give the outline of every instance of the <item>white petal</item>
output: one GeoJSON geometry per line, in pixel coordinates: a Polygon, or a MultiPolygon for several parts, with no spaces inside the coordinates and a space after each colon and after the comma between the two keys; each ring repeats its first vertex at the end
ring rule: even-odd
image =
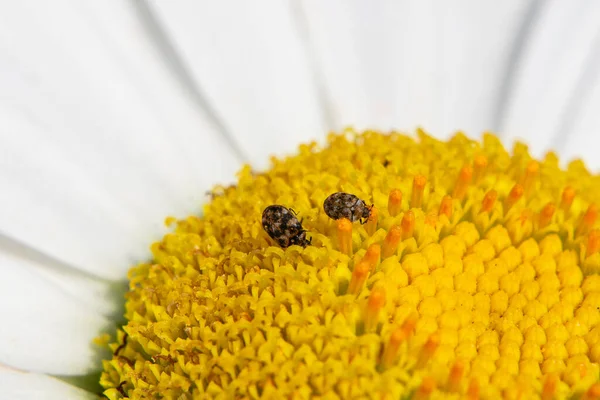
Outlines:
{"type": "MultiPolygon", "coordinates": [[[[533,20],[529,36],[524,38],[525,44],[523,54],[515,68],[515,76],[507,83],[511,84],[507,111],[504,117],[502,128],[509,140],[526,137],[535,154],[540,154],[551,146],[553,140],[558,139],[562,143],[568,140],[562,140],[571,133],[565,123],[569,116],[571,102],[578,100],[573,98],[591,59],[598,50],[598,34],[600,34],[600,3],[595,1],[583,2],[568,2],[556,0],[546,2],[540,2],[539,12],[533,20]]],[[[595,110],[590,112],[597,114],[600,104],[596,103],[595,110]]]]}
{"type": "Polygon", "coordinates": [[[593,67],[590,79],[586,84],[590,86],[580,94],[583,98],[575,100],[580,102],[580,106],[573,111],[570,130],[571,134],[558,144],[561,145],[560,157],[569,160],[575,158],[581,158],[585,160],[587,166],[596,173],[600,172],[600,157],[598,157],[598,150],[600,146],[600,109],[600,52],[596,52],[596,58],[592,64],[593,67]]]}
{"type": "Polygon", "coordinates": [[[68,400],[87,399],[91,400],[99,398],[88,392],[70,385],[57,379],[45,375],[33,373],[27,373],[11,370],[0,366],[0,398],[4,399],[19,400],[61,400],[70,399],[68,400]]]}
{"type": "Polygon", "coordinates": [[[9,2],[0,4],[0,194],[0,231],[5,234],[62,262],[109,279],[121,279],[132,264],[148,256],[147,246],[161,233],[163,218],[172,212],[181,215],[199,211],[206,190],[212,184],[230,180],[239,165],[238,159],[216,127],[216,123],[205,113],[149,35],[134,2],[78,2],[60,0],[51,3],[9,2]]]}
{"type": "Polygon", "coordinates": [[[334,103],[336,120],[343,124],[353,124],[361,127],[396,128],[410,131],[417,125],[422,125],[433,133],[442,136],[458,129],[477,134],[492,127],[496,99],[500,91],[516,29],[526,13],[529,1],[515,0],[496,2],[485,2],[466,0],[447,2],[427,1],[341,1],[303,0],[303,4],[317,56],[334,103]]]}
{"type": "Polygon", "coordinates": [[[60,375],[85,375],[100,368],[99,357],[108,355],[92,343],[92,339],[102,333],[110,330],[114,323],[99,314],[92,308],[87,306],[76,297],[65,292],[62,287],[41,274],[29,264],[7,253],[2,253],[0,260],[0,268],[2,275],[0,282],[0,314],[2,318],[0,325],[0,363],[24,370],[60,375]]]}
{"type": "MultiPolygon", "coordinates": [[[[0,266],[22,269],[27,269],[38,274],[50,283],[62,289],[64,293],[71,296],[73,300],[84,304],[95,312],[115,320],[121,319],[124,312],[122,305],[125,292],[128,286],[126,281],[108,281],[91,275],[63,264],[21,244],[0,235],[0,266]]],[[[0,292],[0,302],[10,302],[10,293],[0,292]]]]}
{"type": "Polygon", "coordinates": [[[229,0],[214,2],[200,2],[193,0],[138,2],[142,6],[146,5],[152,9],[159,23],[163,25],[197,84],[214,104],[217,111],[255,165],[265,166],[268,154],[294,151],[298,144],[317,137],[322,137],[327,127],[319,110],[318,91],[309,67],[310,62],[298,32],[289,1],[274,0],[255,2],[229,0]]]}

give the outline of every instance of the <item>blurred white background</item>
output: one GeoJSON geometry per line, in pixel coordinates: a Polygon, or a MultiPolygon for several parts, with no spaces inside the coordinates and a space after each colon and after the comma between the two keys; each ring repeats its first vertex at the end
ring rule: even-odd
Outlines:
{"type": "Polygon", "coordinates": [[[419,124],[434,134],[444,136],[459,128],[474,136],[489,128],[500,133],[505,139],[526,138],[538,154],[553,145],[560,147],[563,157],[585,156],[593,167],[600,167],[590,141],[597,140],[600,118],[600,3],[596,0],[438,0],[369,1],[365,0],[206,1],[190,0],[122,0],[94,1],[60,0],[49,2],[27,0],[0,4],[0,120],[3,142],[23,130],[45,131],[46,139],[61,130],[61,140],[82,142],[68,146],[95,146],[92,135],[122,136],[134,130],[150,143],[168,131],[174,141],[187,140],[182,131],[193,130],[213,147],[225,146],[234,157],[266,166],[268,154],[294,150],[298,143],[347,125],[410,130],[419,124]],[[207,130],[219,132],[216,139],[207,130]]]}

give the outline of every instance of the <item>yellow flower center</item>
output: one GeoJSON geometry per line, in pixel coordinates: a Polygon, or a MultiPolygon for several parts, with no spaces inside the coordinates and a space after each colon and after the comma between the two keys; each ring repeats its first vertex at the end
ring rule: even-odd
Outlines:
{"type": "Polygon", "coordinates": [[[486,133],[480,143],[459,134],[443,143],[419,131],[417,140],[403,135],[348,131],[341,135],[330,135],[325,149],[314,143],[300,146],[297,156],[272,160],[271,170],[257,175],[245,166],[236,186],[215,189],[202,217],[193,216],[177,222],[176,229],[152,246],[154,260],[131,269],[126,306],[127,323],[119,333],[111,361],[105,361],[101,382],[108,398],[247,399],[454,398],[560,399],[575,394],[587,399],[599,397],[600,327],[600,240],[596,203],[600,204],[600,175],[591,175],[579,161],[562,170],[552,152],[539,162],[532,159],[524,145],[517,143],[511,156],[496,137],[486,133]],[[263,210],[274,203],[294,209],[313,244],[282,249],[266,233],[260,220],[263,210]],[[334,192],[348,192],[374,206],[366,223],[330,219],[323,209],[323,201],[334,192]]]}

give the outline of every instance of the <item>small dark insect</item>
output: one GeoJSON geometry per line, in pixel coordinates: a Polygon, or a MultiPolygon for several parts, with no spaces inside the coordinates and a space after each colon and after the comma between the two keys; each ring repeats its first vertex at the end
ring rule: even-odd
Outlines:
{"type": "Polygon", "coordinates": [[[127,345],[128,338],[128,334],[126,332],[124,335],[122,344],[117,347],[114,352],[113,355],[118,355],[121,350],[127,345]]]}
{"type": "Polygon", "coordinates": [[[367,204],[356,196],[348,193],[340,192],[336,192],[327,197],[324,202],[323,207],[326,214],[331,218],[337,220],[337,219],[346,218],[353,222],[360,220],[363,225],[367,220],[370,217],[372,206],[367,206],[367,204]]]}
{"type": "Polygon", "coordinates": [[[297,245],[305,247],[312,242],[306,239],[306,231],[302,226],[301,222],[297,219],[295,211],[280,205],[270,205],[263,211],[262,218],[262,224],[264,229],[271,238],[278,243],[281,248],[286,248],[292,245],[297,245]]]}
{"type": "Polygon", "coordinates": [[[127,397],[127,395],[124,390],[123,387],[126,383],[126,381],[122,381],[116,388],[119,393],[124,397],[127,397]]]}

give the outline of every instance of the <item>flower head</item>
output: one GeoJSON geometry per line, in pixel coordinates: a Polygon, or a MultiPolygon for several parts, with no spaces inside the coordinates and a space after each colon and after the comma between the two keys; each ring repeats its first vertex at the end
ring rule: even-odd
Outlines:
{"type": "Polygon", "coordinates": [[[458,134],[445,143],[418,131],[418,140],[403,135],[348,131],[341,135],[331,134],[324,149],[313,143],[300,146],[297,156],[272,160],[272,169],[260,174],[244,167],[235,186],[216,189],[202,216],[177,221],[175,230],[152,246],[154,260],[131,269],[126,306],[127,321],[113,346],[113,359],[105,361],[101,382],[109,399],[152,397],[159,394],[166,398],[306,398],[312,395],[334,398],[409,396],[416,398],[479,398],[557,396],[596,390],[600,358],[600,262],[597,205],[600,201],[600,177],[589,174],[581,163],[573,163],[563,171],[552,153],[540,162],[532,159],[523,145],[517,144],[511,156],[494,135],[486,134],[480,143],[458,134]],[[273,203],[294,209],[313,244],[280,248],[264,231],[260,221],[263,210],[273,203]],[[323,210],[324,199],[336,191],[350,193],[374,206],[366,224],[331,220],[323,210]]]}

